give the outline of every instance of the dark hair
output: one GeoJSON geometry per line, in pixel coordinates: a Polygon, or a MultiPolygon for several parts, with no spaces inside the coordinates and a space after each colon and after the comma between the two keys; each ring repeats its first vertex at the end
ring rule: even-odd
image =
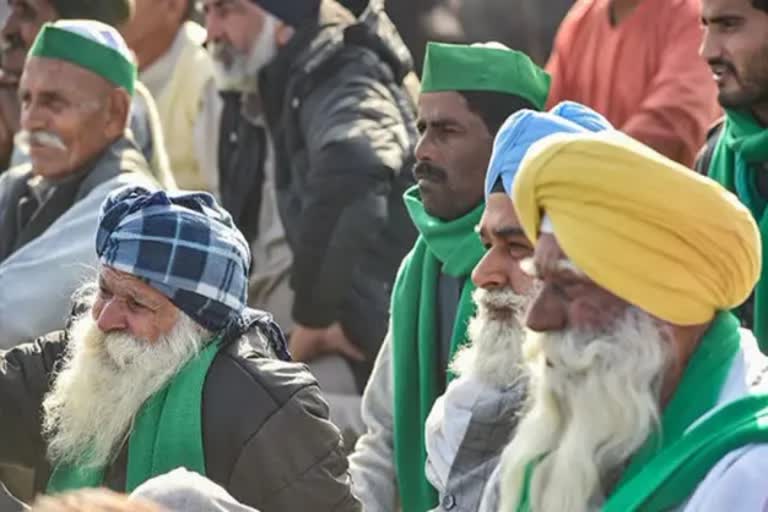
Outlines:
{"type": "Polygon", "coordinates": [[[754,8],[764,11],[768,14],[768,0],[752,0],[752,4],[754,8]]]}
{"type": "Polygon", "coordinates": [[[483,121],[491,135],[495,136],[498,131],[509,116],[522,109],[527,109],[540,110],[527,100],[519,96],[505,93],[489,91],[458,91],[466,100],[470,110],[478,115],[483,121]]]}

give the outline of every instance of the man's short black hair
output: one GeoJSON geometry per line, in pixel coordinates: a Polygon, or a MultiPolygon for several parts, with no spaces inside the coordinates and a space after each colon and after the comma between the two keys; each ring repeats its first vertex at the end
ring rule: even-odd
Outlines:
{"type": "Polygon", "coordinates": [[[539,110],[527,100],[518,96],[505,93],[488,91],[457,91],[464,97],[468,104],[470,110],[478,115],[484,122],[490,134],[494,137],[508,117],[518,111],[524,109],[528,109],[539,110]]]}
{"type": "Polygon", "coordinates": [[[752,0],[752,4],[755,9],[761,10],[767,13],[768,13],[768,0],[752,0]]]}

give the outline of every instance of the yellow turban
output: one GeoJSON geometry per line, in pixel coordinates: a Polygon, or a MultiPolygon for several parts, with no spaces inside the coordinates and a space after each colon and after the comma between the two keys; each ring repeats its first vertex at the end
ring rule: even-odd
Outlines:
{"type": "Polygon", "coordinates": [[[751,214],[734,196],[712,180],[698,175],[625,135],[609,133],[553,135],[534,146],[522,163],[513,188],[513,199],[523,228],[530,241],[536,242],[543,213],[550,219],[554,234],[564,252],[573,263],[597,284],[649,313],[673,324],[690,325],[705,323],[718,311],[736,307],[747,299],[760,274],[761,256],[759,233],[751,214]]]}

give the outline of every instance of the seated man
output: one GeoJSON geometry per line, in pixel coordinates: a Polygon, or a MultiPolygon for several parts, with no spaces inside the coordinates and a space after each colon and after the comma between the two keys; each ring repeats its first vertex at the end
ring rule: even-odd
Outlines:
{"type": "Polygon", "coordinates": [[[0,462],[36,468],[38,489],[53,493],[103,485],[113,490],[129,493],[148,479],[181,466],[201,474],[225,488],[236,500],[264,512],[301,511],[310,502],[314,511],[360,511],[350,487],[340,433],[328,419],[328,410],[315,380],[302,365],[280,361],[288,357],[282,333],[267,314],[246,308],[247,271],[250,255],[242,234],[234,227],[231,217],[206,193],[170,195],[131,186],[111,194],[102,206],[95,249],[100,261],[98,283],[92,283],[93,294],[83,293],[89,311],[75,318],[70,330],[0,354],[0,462]]]}
{"type": "Polygon", "coordinates": [[[608,132],[599,134],[557,134],[539,143],[525,158],[513,184],[513,200],[522,228],[535,247],[534,257],[523,265],[542,282],[526,316],[529,333],[522,351],[530,381],[530,406],[518,425],[516,435],[505,450],[482,510],[525,511],[727,510],[764,511],[768,500],[765,476],[768,471],[768,396],[759,392],[767,365],[753,338],[728,311],[746,300],[761,271],[760,236],[749,211],[715,182],[695,174],[624,135],[608,132]],[[501,506],[491,503],[500,490],[501,506]]]}
{"type": "Polygon", "coordinates": [[[486,251],[472,273],[472,280],[478,290],[472,295],[478,311],[468,328],[470,344],[457,353],[451,366],[458,378],[450,383],[444,395],[435,402],[427,422],[426,435],[427,460],[426,475],[440,495],[438,511],[473,512],[477,510],[486,484],[514,430],[525,396],[525,378],[521,371],[521,347],[524,336],[521,320],[531,296],[515,292],[530,288],[530,278],[520,270],[520,261],[531,256],[533,251],[521,228],[509,194],[514,176],[530,147],[539,140],[554,133],[580,133],[611,129],[611,125],[599,114],[580,104],[565,101],[546,114],[524,109],[510,116],[496,136],[485,182],[486,207],[477,229],[486,251]]]}
{"type": "Polygon", "coordinates": [[[7,348],[63,327],[70,308],[70,296],[97,264],[92,249],[99,207],[109,192],[129,184],[152,187],[154,182],[149,176],[147,162],[126,131],[135,81],[135,69],[128,49],[118,32],[107,25],[94,21],[60,21],[43,28],[30,52],[20,84],[22,138],[29,144],[31,163],[14,168],[0,176],[0,348],[7,348]]]}
{"type": "MultiPolygon", "coordinates": [[[[45,23],[60,20],[79,20],[84,19],[98,21],[118,28],[132,17],[134,0],[6,0],[9,12],[2,25],[2,78],[0,82],[0,174],[7,169],[9,157],[11,167],[29,162],[29,155],[26,147],[15,144],[14,136],[19,129],[19,114],[21,106],[17,89],[30,50],[39,32],[45,23]]],[[[175,189],[175,184],[169,166],[168,157],[159,116],[155,102],[149,91],[140,81],[135,81],[129,124],[130,132],[149,165],[148,170],[164,188],[175,189]]]]}

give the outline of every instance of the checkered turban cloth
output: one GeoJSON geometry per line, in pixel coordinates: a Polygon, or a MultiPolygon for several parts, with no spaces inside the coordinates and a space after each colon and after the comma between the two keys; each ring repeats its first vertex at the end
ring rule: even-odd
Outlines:
{"type": "Polygon", "coordinates": [[[244,237],[235,226],[230,215],[218,205],[210,194],[199,192],[168,193],[163,191],[152,192],[141,187],[127,187],[111,193],[102,205],[96,243],[97,254],[102,264],[138,277],[163,294],[175,305],[206,329],[217,332],[241,320],[246,309],[248,269],[250,262],[250,252],[244,237]]]}

